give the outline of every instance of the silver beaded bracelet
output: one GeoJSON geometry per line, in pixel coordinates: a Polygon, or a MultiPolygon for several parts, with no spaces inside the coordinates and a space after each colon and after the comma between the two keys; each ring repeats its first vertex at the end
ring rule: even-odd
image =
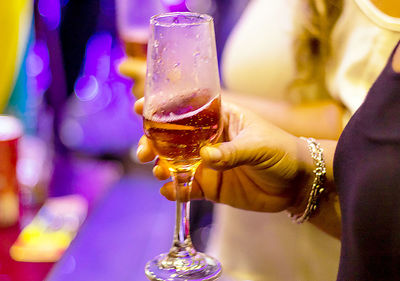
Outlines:
{"type": "Polygon", "coordinates": [[[317,209],[321,196],[325,190],[323,186],[326,178],[326,171],[325,162],[323,156],[323,150],[314,138],[307,138],[301,137],[301,139],[307,142],[310,153],[316,167],[313,171],[315,177],[311,189],[306,208],[303,213],[297,214],[288,214],[294,222],[300,224],[308,220],[317,209]]]}

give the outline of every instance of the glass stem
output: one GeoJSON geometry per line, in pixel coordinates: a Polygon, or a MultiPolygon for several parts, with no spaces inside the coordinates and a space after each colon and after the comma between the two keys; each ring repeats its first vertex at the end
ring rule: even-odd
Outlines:
{"type": "Polygon", "coordinates": [[[175,171],[172,173],[173,179],[175,186],[177,203],[176,212],[176,220],[173,243],[172,247],[169,253],[170,256],[178,257],[182,257],[182,258],[195,255],[196,251],[193,246],[190,235],[190,225],[189,221],[190,213],[190,196],[189,196],[194,176],[194,170],[187,170],[183,171],[175,171]]]}

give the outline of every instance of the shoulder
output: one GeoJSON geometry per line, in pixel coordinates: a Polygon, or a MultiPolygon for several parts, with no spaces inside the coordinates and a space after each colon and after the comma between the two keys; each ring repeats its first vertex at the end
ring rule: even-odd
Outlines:
{"type": "Polygon", "coordinates": [[[392,66],[395,72],[400,73],[400,44],[399,44],[395,52],[392,63],[392,66]]]}
{"type": "Polygon", "coordinates": [[[396,0],[370,0],[371,3],[382,12],[389,16],[397,18],[400,18],[400,1],[396,0]]]}

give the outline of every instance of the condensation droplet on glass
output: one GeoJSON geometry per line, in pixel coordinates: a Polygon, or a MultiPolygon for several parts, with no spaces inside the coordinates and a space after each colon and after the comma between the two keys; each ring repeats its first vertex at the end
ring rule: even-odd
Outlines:
{"type": "Polygon", "coordinates": [[[148,88],[152,88],[154,84],[154,82],[152,78],[147,79],[148,83],[147,81],[148,85],[147,83],[148,87],[148,88]]]}
{"type": "Polygon", "coordinates": [[[197,67],[198,62],[199,64],[200,56],[200,51],[198,50],[196,50],[193,54],[195,67],[197,67]]]}
{"type": "Polygon", "coordinates": [[[167,81],[175,83],[180,80],[182,75],[179,66],[181,64],[177,63],[173,65],[172,69],[168,72],[167,77],[167,81]]]}
{"type": "Polygon", "coordinates": [[[152,60],[156,60],[157,58],[157,53],[155,52],[151,52],[151,58],[152,60]]]}

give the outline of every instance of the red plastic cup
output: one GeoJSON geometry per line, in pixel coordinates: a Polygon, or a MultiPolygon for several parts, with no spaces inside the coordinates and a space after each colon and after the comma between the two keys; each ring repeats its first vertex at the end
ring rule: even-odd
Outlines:
{"type": "Polygon", "coordinates": [[[18,183],[16,173],[18,154],[18,142],[23,133],[23,128],[21,123],[17,118],[6,115],[0,115],[0,227],[12,226],[18,222],[19,214],[19,204],[18,197],[19,199],[18,183]]]}

